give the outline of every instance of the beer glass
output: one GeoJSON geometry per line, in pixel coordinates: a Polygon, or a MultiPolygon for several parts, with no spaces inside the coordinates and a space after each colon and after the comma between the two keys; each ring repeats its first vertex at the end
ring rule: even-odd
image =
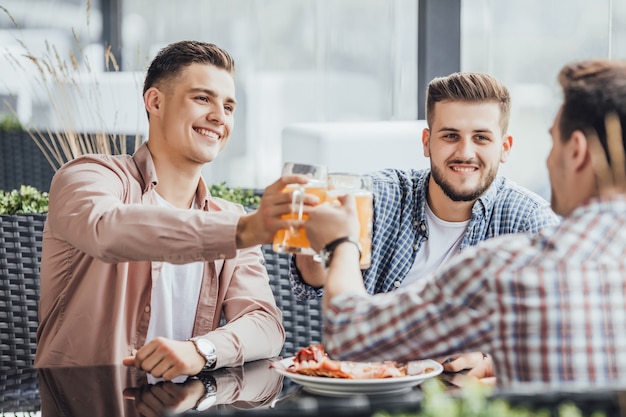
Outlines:
{"type": "MultiPolygon", "coordinates": [[[[291,213],[282,216],[283,219],[292,219],[305,220],[309,216],[303,212],[304,206],[303,202],[304,198],[304,194],[312,194],[317,196],[320,202],[324,202],[326,198],[327,186],[327,167],[320,165],[305,164],[288,162],[283,165],[282,175],[301,174],[308,176],[310,178],[308,184],[291,184],[285,187],[284,192],[292,192],[292,208],[291,213]]],[[[275,234],[273,244],[273,250],[282,253],[294,253],[301,254],[314,255],[317,253],[312,249],[304,228],[296,228],[292,227],[288,229],[281,229],[275,234]]]]}
{"type": "Polygon", "coordinates": [[[337,195],[354,194],[360,227],[359,241],[362,251],[359,264],[361,269],[368,269],[371,263],[373,212],[373,202],[372,181],[370,177],[358,174],[350,173],[330,173],[328,176],[328,188],[326,201],[331,202],[337,201],[337,195]]]}

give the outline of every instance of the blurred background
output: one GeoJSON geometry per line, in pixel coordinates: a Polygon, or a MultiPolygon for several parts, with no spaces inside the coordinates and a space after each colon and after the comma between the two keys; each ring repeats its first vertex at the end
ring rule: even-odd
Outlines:
{"type": "Polygon", "coordinates": [[[188,38],[212,42],[225,48],[235,57],[238,108],[234,133],[225,152],[203,172],[209,183],[225,181],[232,186],[261,188],[278,178],[283,160],[326,162],[331,170],[358,169],[364,171],[386,167],[427,166],[420,143],[423,114],[423,91],[430,78],[461,70],[487,72],[504,82],[512,93],[512,118],[509,131],[514,137],[512,157],[499,171],[549,199],[549,187],[545,159],[550,147],[549,129],[560,101],[556,75],[565,62],[592,57],[626,58],[626,0],[161,0],[0,0],[0,112],[15,111],[23,125],[52,130],[72,125],[82,131],[102,130],[132,135],[146,133],[147,123],[141,96],[144,71],[157,50],[171,42],[188,38]],[[27,55],[60,57],[60,61],[73,63],[71,80],[51,83],[27,55]],[[108,45],[119,66],[105,59],[108,45]],[[330,162],[323,157],[351,148],[330,162]]]}

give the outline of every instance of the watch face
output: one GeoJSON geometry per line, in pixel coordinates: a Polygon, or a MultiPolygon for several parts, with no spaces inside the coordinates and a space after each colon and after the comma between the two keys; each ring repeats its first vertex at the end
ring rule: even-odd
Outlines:
{"type": "Polygon", "coordinates": [[[215,366],[217,358],[216,357],[216,349],[213,343],[205,339],[197,338],[192,340],[196,346],[196,350],[206,359],[206,364],[203,369],[206,370],[210,370],[215,366]]]}
{"type": "Polygon", "coordinates": [[[215,348],[213,344],[207,340],[203,339],[197,339],[196,341],[196,345],[198,349],[202,354],[206,356],[210,356],[215,355],[215,348]]]}

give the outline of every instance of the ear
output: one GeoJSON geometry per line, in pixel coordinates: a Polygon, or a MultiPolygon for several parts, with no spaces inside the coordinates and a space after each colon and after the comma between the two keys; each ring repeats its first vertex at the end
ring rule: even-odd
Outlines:
{"type": "Polygon", "coordinates": [[[423,153],[425,157],[430,157],[429,146],[430,132],[428,128],[424,128],[422,134],[423,153]]]}
{"type": "Polygon", "coordinates": [[[589,151],[589,144],[587,138],[583,132],[579,130],[575,130],[572,134],[566,146],[567,157],[573,168],[577,172],[581,171],[591,166],[591,157],[589,151]]]}
{"type": "Polygon", "coordinates": [[[150,87],[144,94],[144,104],[147,111],[150,114],[159,113],[162,102],[161,99],[161,93],[156,87],[150,87]]]}
{"type": "Polygon", "coordinates": [[[502,143],[503,148],[500,160],[501,163],[505,163],[508,159],[510,154],[510,151],[513,145],[513,137],[510,135],[506,135],[503,139],[503,145],[502,143]]]}

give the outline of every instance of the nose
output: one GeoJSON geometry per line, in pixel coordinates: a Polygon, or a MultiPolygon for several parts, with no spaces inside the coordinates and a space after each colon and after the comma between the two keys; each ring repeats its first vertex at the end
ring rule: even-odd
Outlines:
{"type": "Polygon", "coordinates": [[[465,160],[470,159],[474,156],[474,145],[471,137],[462,137],[457,144],[456,151],[456,155],[460,158],[465,160]]]}
{"type": "Polygon", "coordinates": [[[225,124],[226,120],[226,114],[223,106],[218,104],[217,104],[213,106],[212,106],[208,114],[207,115],[207,120],[208,120],[219,125],[221,125],[225,124]]]}

